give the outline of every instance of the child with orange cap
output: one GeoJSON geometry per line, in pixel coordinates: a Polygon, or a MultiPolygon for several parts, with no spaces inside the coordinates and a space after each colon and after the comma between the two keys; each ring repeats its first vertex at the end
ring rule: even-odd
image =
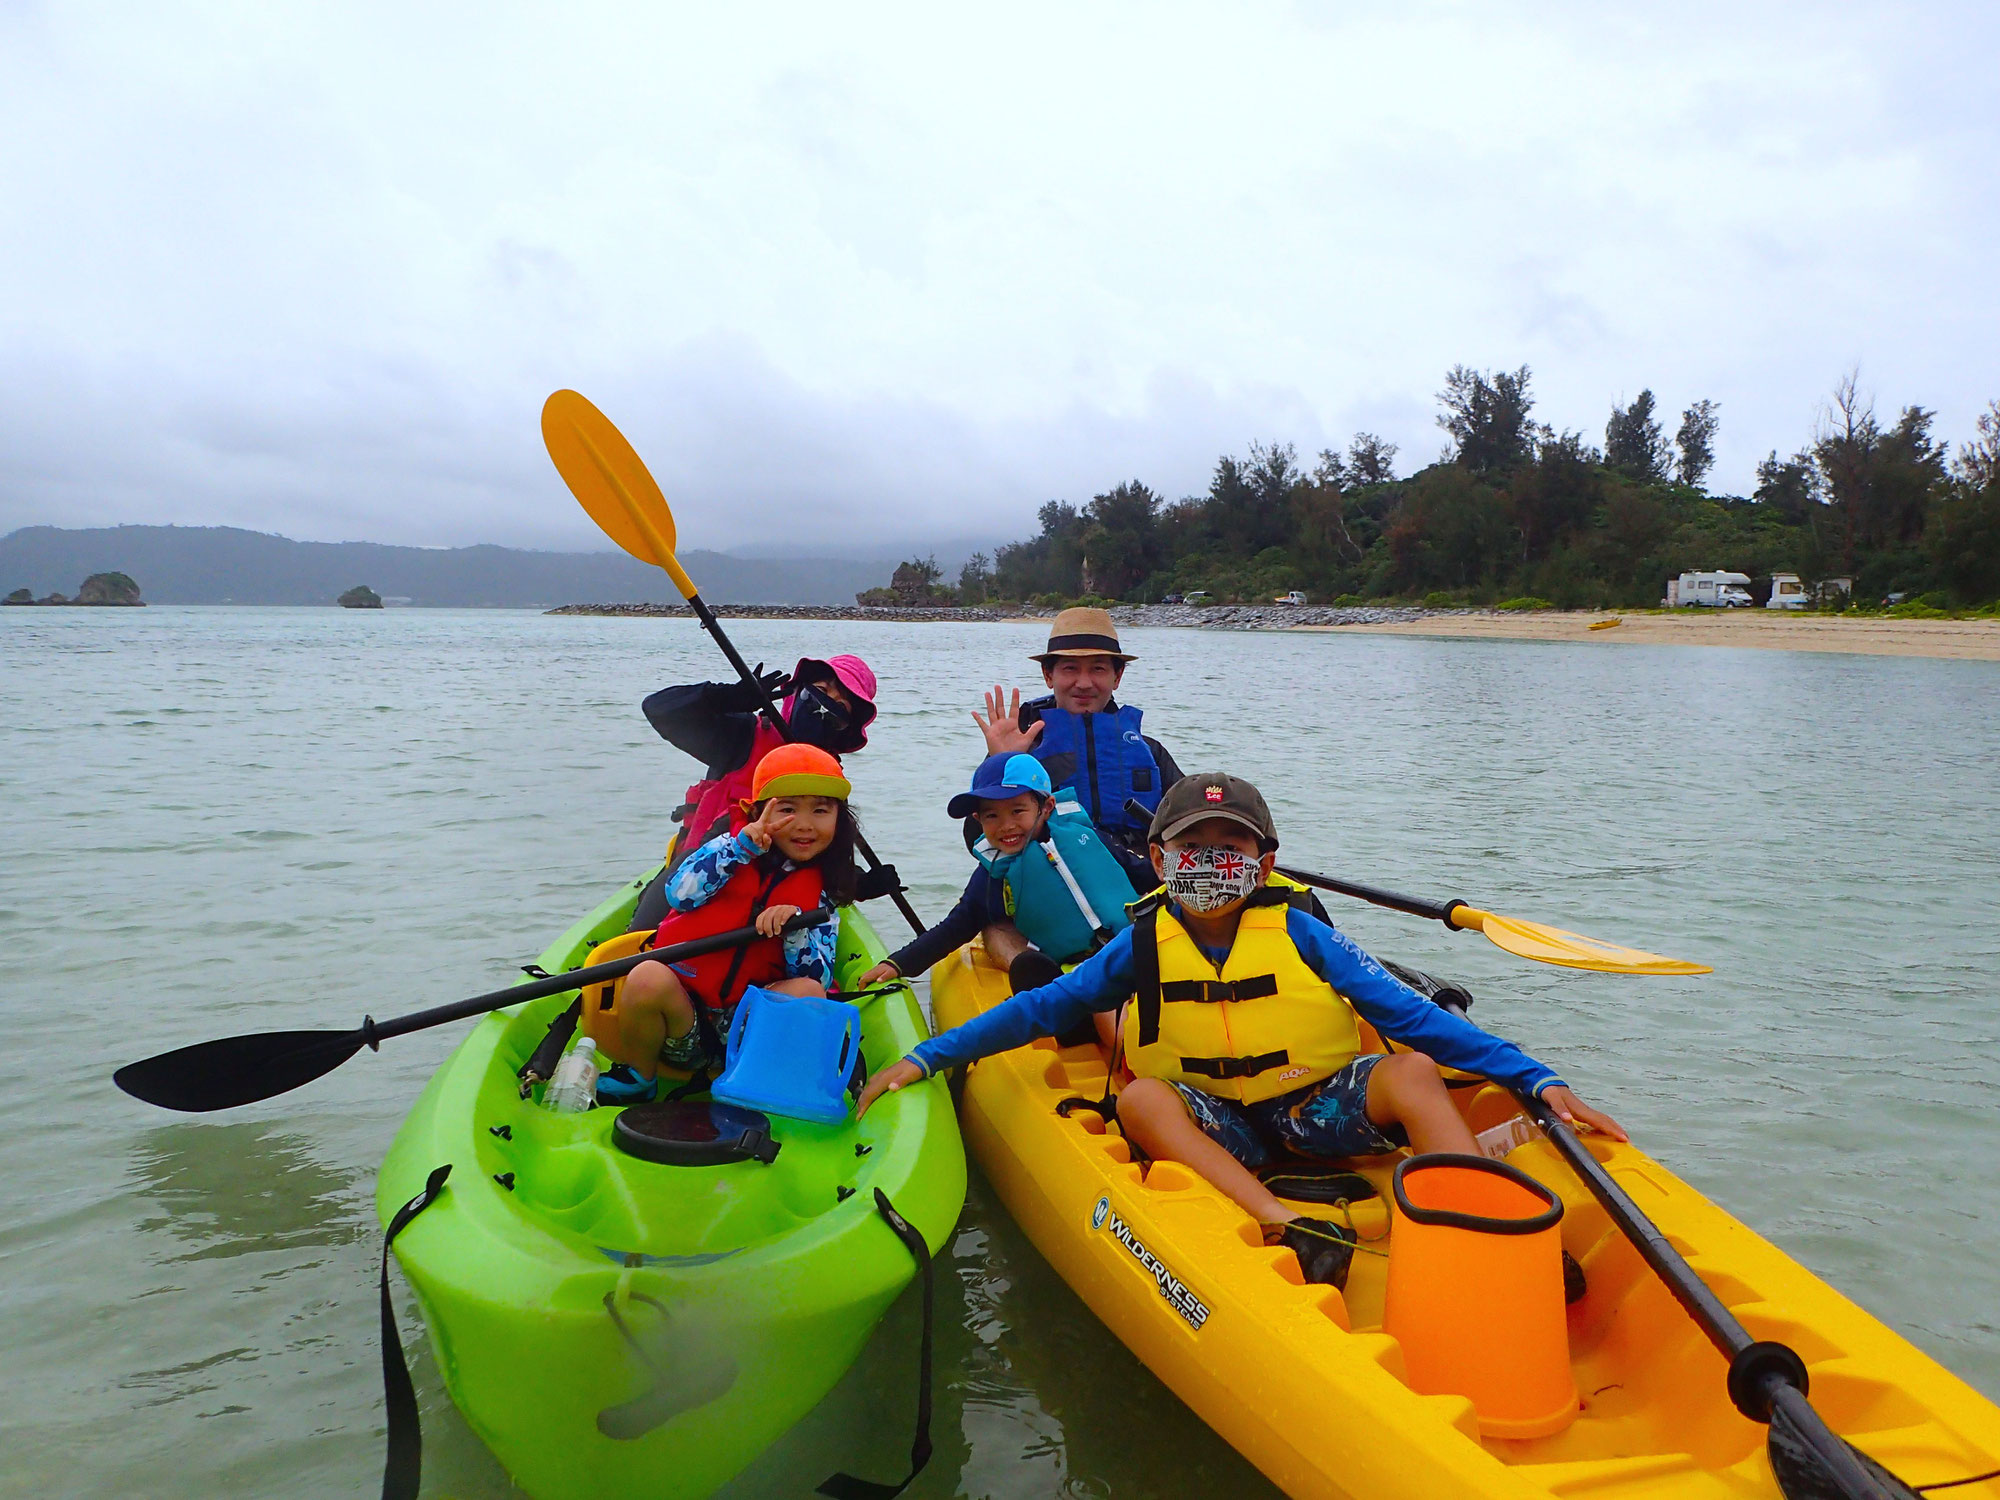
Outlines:
{"type": "MultiPolygon", "coordinates": [[[[866,662],[854,655],[835,655],[825,659],[801,657],[791,673],[764,672],[760,663],[753,681],[695,683],[661,689],[645,699],[641,709],[657,733],[705,767],[701,778],[688,788],[674,819],[681,827],[674,849],[674,864],[728,826],[739,802],[748,794],[754,767],[770,749],[788,741],[813,745],[838,757],[866,747],[869,725],[876,715],[877,678],[866,662]],[[767,698],[776,699],[784,730],[772,725],[759,712],[767,698]]],[[[654,929],[668,910],[662,876],[642,891],[630,930],[654,929]]]]}
{"type": "Polygon", "coordinates": [[[789,933],[783,925],[801,911],[850,903],[854,892],[856,822],[847,801],[851,787],[833,756],[819,747],[789,743],[768,751],[753,769],[750,800],[740,804],[733,825],[697,848],[675,867],[664,889],[668,912],[653,942],[657,947],[753,925],[760,936],[745,945],[669,965],[655,960],[639,964],[626,978],[611,1009],[588,1013],[587,1025],[599,1048],[616,1061],[599,1079],[599,1102],[625,1105],[653,1098],[660,1063],[690,1071],[721,1062],[721,1038],[745,989],[754,984],[777,994],[824,996],[833,981],[838,932],[837,916],[789,933]]]}

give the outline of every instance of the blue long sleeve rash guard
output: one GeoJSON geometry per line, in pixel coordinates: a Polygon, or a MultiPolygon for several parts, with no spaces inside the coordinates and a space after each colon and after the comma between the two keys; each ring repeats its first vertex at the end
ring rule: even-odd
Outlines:
{"type": "MultiPolygon", "coordinates": [[[[1499,1084],[1535,1094],[1564,1080],[1518,1047],[1437,1006],[1394,978],[1352,940],[1306,911],[1287,911],[1287,932],[1305,963],[1353,1005],[1381,1034],[1428,1055],[1441,1064],[1484,1076],[1499,1084]]],[[[1135,929],[1127,928],[1091,958],[1049,984],[1015,996],[979,1016],[920,1044],[909,1056],[927,1075],[1068,1030],[1094,1013],[1120,1008],[1133,994],[1136,980],[1132,944],[1135,929]]]]}

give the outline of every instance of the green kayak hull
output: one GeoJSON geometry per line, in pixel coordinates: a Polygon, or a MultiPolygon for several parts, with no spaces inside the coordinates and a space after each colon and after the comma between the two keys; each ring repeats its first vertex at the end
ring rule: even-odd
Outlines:
{"type": "MultiPolygon", "coordinates": [[[[831,1126],[773,1118],[777,1160],[697,1167],[658,1165],[621,1152],[611,1141],[612,1108],[557,1116],[518,1096],[517,1071],[574,995],[563,994],[488,1015],[432,1078],[397,1136],[378,1177],[377,1210],[385,1223],[441,1163],[454,1168],[442,1197],[404,1229],[393,1248],[421,1308],[439,1370],[456,1405],[515,1481],[538,1500],[704,1497],[728,1480],[819,1402],[861,1352],[878,1321],[915,1274],[914,1258],[875,1208],[879,1188],[937,1251],[955,1225],[965,1194],[965,1163],[955,1115],[941,1080],[884,1097],[862,1122],[831,1126]]],[[[901,1056],[929,1032],[912,992],[905,985],[863,1002],[863,1052],[872,1067],[901,1056]]],[[[540,955],[549,972],[577,967],[595,944],[624,930],[643,880],[623,888],[540,955]]],[[[848,990],[886,951],[865,917],[851,907],[842,912],[838,975],[848,990]]]]}

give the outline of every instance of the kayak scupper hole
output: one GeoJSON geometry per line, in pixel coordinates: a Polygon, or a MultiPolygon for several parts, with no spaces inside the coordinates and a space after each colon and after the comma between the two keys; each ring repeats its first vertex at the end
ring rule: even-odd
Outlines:
{"type": "Polygon", "coordinates": [[[1194,1186],[1196,1179],[1185,1169],[1175,1163],[1157,1161],[1146,1177],[1146,1186],[1151,1191],[1165,1193],[1186,1191],[1194,1186]]]}
{"type": "Polygon", "coordinates": [[[593,1165],[595,1150],[538,1142],[532,1154],[508,1152],[501,1158],[516,1175],[515,1192],[521,1205],[531,1210],[554,1217],[572,1213],[590,1197],[598,1177],[593,1165]]]}

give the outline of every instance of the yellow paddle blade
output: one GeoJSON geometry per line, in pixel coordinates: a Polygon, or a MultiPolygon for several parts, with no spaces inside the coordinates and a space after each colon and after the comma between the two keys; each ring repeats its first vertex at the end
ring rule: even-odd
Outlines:
{"type": "Polygon", "coordinates": [[[1496,945],[1509,952],[1538,962],[1597,971],[1641,975],[1695,975],[1713,972],[1711,967],[1613,944],[1543,924],[1521,920],[1460,906],[1452,911],[1453,925],[1479,930],[1496,945]]]}
{"type": "Polygon", "coordinates": [[[541,417],[545,444],[559,473],[586,512],[615,543],[638,560],[664,568],[685,598],[698,592],[675,557],[676,527],[664,495],[638,455],[621,433],[587,398],[572,390],[559,390],[548,398],[541,417]]]}

